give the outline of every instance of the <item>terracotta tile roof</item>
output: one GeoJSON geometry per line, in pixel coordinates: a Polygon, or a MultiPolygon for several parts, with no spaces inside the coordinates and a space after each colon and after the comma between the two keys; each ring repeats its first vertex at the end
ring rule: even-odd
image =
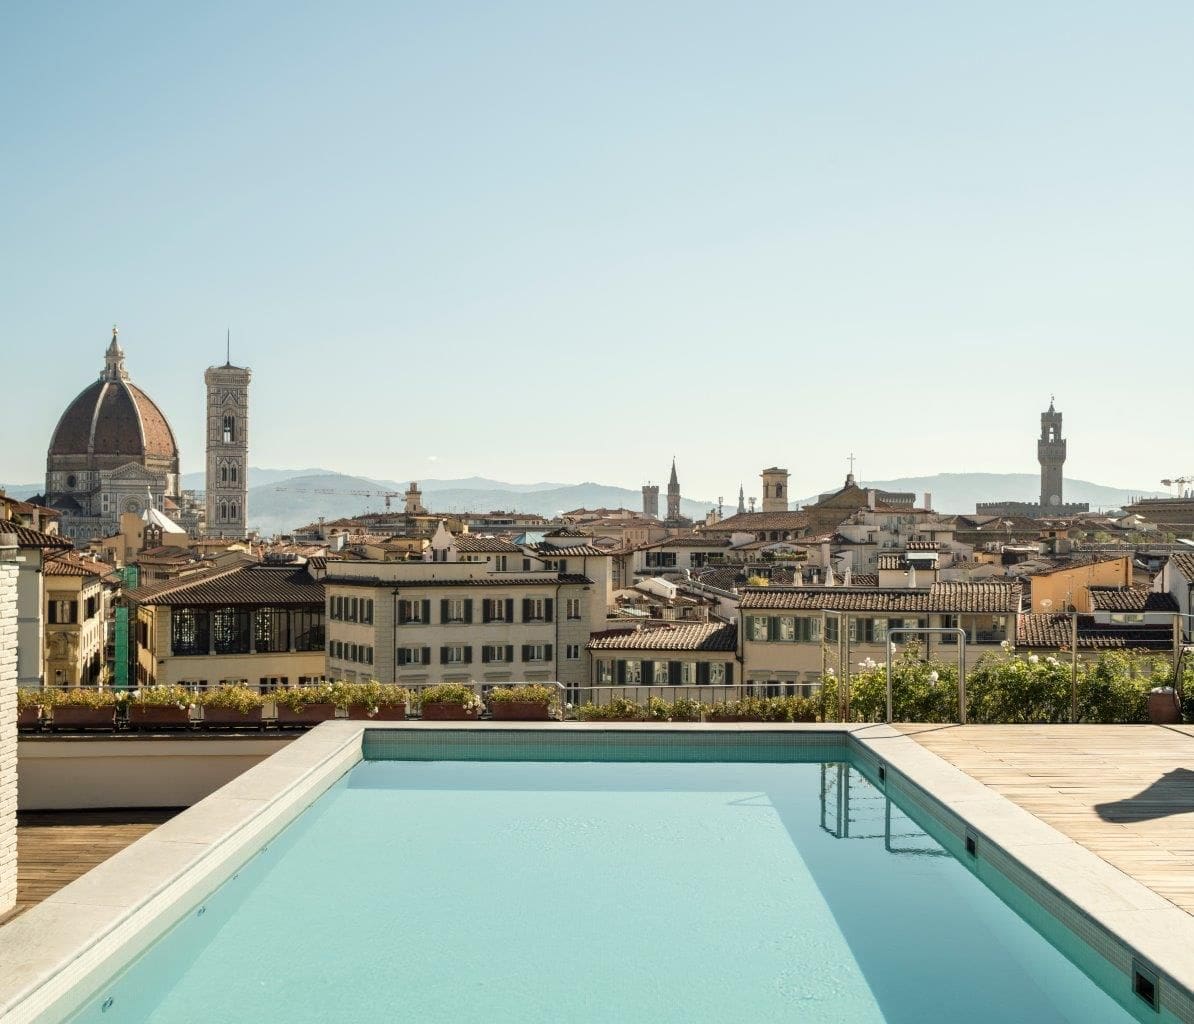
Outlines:
{"type": "MultiPolygon", "coordinates": [[[[1150,625],[1116,626],[1095,623],[1092,616],[1078,615],[1078,649],[1098,650],[1123,649],[1171,650],[1173,645],[1173,632],[1170,624],[1150,625]]],[[[1070,616],[1063,614],[1025,614],[1020,616],[1017,625],[1017,645],[1025,648],[1069,649],[1072,637],[1070,616]]]]}
{"type": "Polygon", "coordinates": [[[851,611],[885,613],[984,613],[1006,614],[1019,612],[1021,602],[1021,590],[1018,584],[985,582],[971,583],[938,582],[924,589],[879,589],[852,587],[752,588],[743,593],[740,603],[742,611],[757,609],[851,611]]]}
{"type": "Polygon", "coordinates": [[[1035,571],[1032,575],[1041,576],[1050,575],[1075,569],[1086,568],[1094,565],[1120,561],[1120,557],[1110,558],[1091,556],[1085,556],[1066,560],[1059,560],[1055,565],[1035,571]]]}
{"type": "Polygon", "coordinates": [[[530,586],[577,585],[593,585],[593,580],[583,574],[571,573],[540,574],[536,576],[508,573],[495,573],[491,575],[459,579],[447,578],[420,580],[384,580],[376,576],[326,576],[320,581],[327,585],[342,586],[386,587],[403,591],[429,588],[475,586],[498,587],[514,585],[530,586]]]}
{"type": "Polygon", "coordinates": [[[940,550],[940,545],[934,541],[908,541],[905,546],[905,551],[924,551],[935,552],[940,550]]]}
{"type": "Polygon", "coordinates": [[[10,521],[0,522],[0,533],[8,533],[16,535],[18,547],[34,548],[65,549],[73,548],[73,543],[70,539],[61,536],[46,534],[28,527],[20,525],[10,521]]]}
{"type": "Polygon", "coordinates": [[[809,516],[803,511],[790,511],[786,512],[754,512],[738,513],[728,517],[713,525],[704,528],[706,532],[737,532],[780,531],[799,532],[808,528],[810,524],[809,516]]]}
{"type": "Polygon", "coordinates": [[[507,539],[488,536],[476,536],[469,534],[459,534],[452,541],[458,552],[469,553],[521,553],[521,549],[507,539]]]}
{"type": "Polygon", "coordinates": [[[1093,609],[1099,610],[1124,611],[1131,612],[1176,612],[1180,609],[1176,600],[1168,593],[1158,593],[1145,588],[1137,588],[1089,587],[1093,609]]]}
{"type": "Polygon", "coordinates": [[[106,577],[114,571],[114,567],[94,559],[69,551],[62,554],[54,556],[43,565],[43,573],[47,575],[84,577],[89,576],[106,577]]]}
{"type": "Polygon", "coordinates": [[[588,534],[570,527],[561,527],[545,534],[546,537],[555,538],[587,538],[588,534]]]}
{"type": "Polygon", "coordinates": [[[734,652],[737,646],[737,627],[733,624],[711,623],[696,623],[655,628],[632,630],[619,629],[602,631],[593,634],[586,648],[592,650],[716,651],[734,652]]]}
{"type": "Polygon", "coordinates": [[[543,558],[558,557],[584,557],[595,556],[608,557],[610,551],[589,545],[576,545],[568,547],[558,547],[546,544],[537,544],[526,546],[538,556],[543,558]]]}
{"type": "Polygon", "coordinates": [[[200,572],[182,578],[135,589],[126,595],[138,604],[177,606],[274,606],[323,605],[324,598],[322,586],[311,578],[304,566],[268,566],[256,564],[242,564],[234,566],[200,572]]]}
{"type": "Polygon", "coordinates": [[[729,538],[700,535],[677,535],[641,546],[643,550],[672,547],[700,547],[727,548],[730,543],[729,538]]]}
{"type": "Polygon", "coordinates": [[[880,554],[877,559],[877,565],[880,570],[906,570],[908,567],[908,562],[902,554],[880,554]]]}
{"type": "Polygon", "coordinates": [[[1194,581],[1194,552],[1189,553],[1179,552],[1170,555],[1169,561],[1177,567],[1188,580],[1194,581]]]}

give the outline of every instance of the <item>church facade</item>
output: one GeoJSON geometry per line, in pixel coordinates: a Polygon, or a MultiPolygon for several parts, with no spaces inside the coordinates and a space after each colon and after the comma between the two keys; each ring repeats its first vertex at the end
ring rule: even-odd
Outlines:
{"type": "Polygon", "coordinates": [[[79,543],[116,533],[121,513],[144,513],[149,507],[164,513],[172,509],[179,495],[179,453],[173,430],[158,406],[131,381],[116,331],[114,327],[100,376],[69,404],[54,430],[47,456],[45,494],[39,501],[61,513],[60,532],[79,543]]]}

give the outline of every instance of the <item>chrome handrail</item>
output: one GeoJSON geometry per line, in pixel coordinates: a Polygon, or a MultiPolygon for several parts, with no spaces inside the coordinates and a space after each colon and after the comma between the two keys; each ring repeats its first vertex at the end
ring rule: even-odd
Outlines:
{"type": "Polygon", "coordinates": [[[957,636],[958,641],[958,686],[959,724],[966,725],[965,660],[967,637],[966,630],[960,627],[896,627],[888,630],[886,644],[886,722],[891,725],[893,717],[892,658],[895,634],[932,634],[957,636]]]}

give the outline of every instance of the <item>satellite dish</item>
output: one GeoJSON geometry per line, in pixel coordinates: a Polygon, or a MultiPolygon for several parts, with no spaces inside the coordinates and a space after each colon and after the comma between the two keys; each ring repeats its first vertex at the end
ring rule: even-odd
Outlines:
{"type": "Polygon", "coordinates": [[[1053,603],[1052,599],[1045,598],[1041,601],[1041,605],[1044,610],[1047,611],[1052,607],[1053,603]]]}

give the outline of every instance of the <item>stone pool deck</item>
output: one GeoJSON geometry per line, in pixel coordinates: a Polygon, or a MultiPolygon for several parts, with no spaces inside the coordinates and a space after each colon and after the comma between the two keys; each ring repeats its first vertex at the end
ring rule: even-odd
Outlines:
{"type": "Polygon", "coordinates": [[[16,906],[6,914],[0,914],[0,926],[49,897],[77,878],[122,850],[178,813],[178,809],[133,809],[123,810],[35,811],[18,814],[17,840],[18,848],[18,892],[16,906]]]}
{"type": "Polygon", "coordinates": [[[1188,913],[1194,914],[1194,726],[1105,726],[1089,725],[997,726],[977,725],[957,726],[901,724],[895,728],[999,794],[1012,801],[1188,913]]]}

